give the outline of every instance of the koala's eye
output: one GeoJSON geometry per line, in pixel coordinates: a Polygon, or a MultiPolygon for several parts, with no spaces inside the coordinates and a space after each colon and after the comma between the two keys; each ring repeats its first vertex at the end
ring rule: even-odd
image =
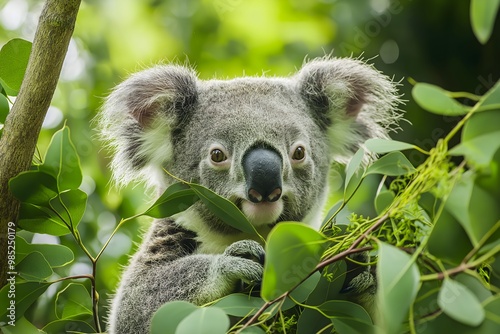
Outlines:
{"type": "Polygon", "coordinates": [[[303,146],[299,146],[297,147],[296,147],[292,155],[292,159],[298,161],[303,160],[305,157],[305,149],[303,146]]]}
{"type": "Polygon", "coordinates": [[[227,157],[223,151],[219,149],[213,149],[210,154],[211,156],[211,160],[216,163],[220,163],[225,161],[227,158],[227,157]]]}

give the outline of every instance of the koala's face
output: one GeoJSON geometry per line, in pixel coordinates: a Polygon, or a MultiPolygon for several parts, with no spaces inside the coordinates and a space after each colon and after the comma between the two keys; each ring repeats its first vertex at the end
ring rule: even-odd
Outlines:
{"type": "MultiPolygon", "coordinates": [[[[197,85],[198,97],[196,109],[179,132],[179,138],[174,147],[174,158],[167,168],[176,175],[200,183],[234,202],[255,226],[270,224],[285,220],[301,221],[314,205],[321,204],[330,160],[327,135],[312,117],[293,80],[253,78],[228,81],[208,81],[197,85]]],[[[204,212],[204,217],[210,213],[204,212]]]]}
{"type": "MultiPolygon", "coordinates": [[[[178,66],[162,66],[138,73],[117,87],[106,102],[100,122],[103,134],[117,150],[112,165],[117,178],[121,183],[144,178],[162,190],[172,182],[162,171],[162,167],[185,180],[199,183],[234,202],[255,226],[271,225],[284,220],[298,221],[309,220],[319,212],[326,189],[329,166],[333,160],[346,161],[366,139],[374,137],[385,138],[388,125],[393,124],[396,118],[394,111],[398,101],[393,83],[371,67],[359,61],[350,59],[320,59],[308,63],[295,75],[289,78],[242,78],[230,80],[199,81],[191,70],[178,66]]],[[[196,208],[211,229],[228,231],[229,227],[223,224],[199,203],[196,208]]]]}

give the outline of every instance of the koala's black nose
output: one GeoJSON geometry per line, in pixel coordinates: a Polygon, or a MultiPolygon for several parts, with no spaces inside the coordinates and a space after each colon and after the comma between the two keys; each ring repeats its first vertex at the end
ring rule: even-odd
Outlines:
{"type": "Polygon", "coordinates": [[[270,149],[264,148],[254,148],[247,152],[243,159],[243,167],[246,183],[246,190],[248,199],[255,203],[259,203],[263,201],[272,202],[276,201],[281,197],[282,189],[282,158],[278,153],[270,149]]]}

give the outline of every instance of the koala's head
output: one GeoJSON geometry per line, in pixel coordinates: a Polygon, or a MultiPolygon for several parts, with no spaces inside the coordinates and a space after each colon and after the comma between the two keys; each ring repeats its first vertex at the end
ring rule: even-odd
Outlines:
{"type": "MultiPolygon", "coordinates": [[[[159,66],[135,74],[116,88],[106,101],[100,119],[103,136],[115,150],[112,168],[119,184],[144,180],[162,190],[174,181],[164,173],[163,168],[182,179],[203,185],[234,202],[255,226],[271,225],[284,220],[301,221],[307,220],[320,210],[326,190],[328,172],[332,161],[346,162],[365,140],[372,138],[386,138],[389,127],[397,121],[396,107],[398,103],[394,82],[360,60],[322,58],[306,63],[299,72],[288,78],[247,77],[230,80],[199,80],[192,69],[175,65],[159,66]]],[[[228,229],[199,204],[206,222],[214,229],[228,229]]]]}

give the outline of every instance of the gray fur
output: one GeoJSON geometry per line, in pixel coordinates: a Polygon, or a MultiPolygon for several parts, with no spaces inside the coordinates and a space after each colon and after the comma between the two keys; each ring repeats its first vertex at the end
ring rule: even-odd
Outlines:
{"type": "MultiPolygon", "coordinates": [[[[118,184],[144,181],[161,192],[174,181],[163,172],[162,168],[185,180],[196,182],[235,202],[262,234],[266,235],[277,222],[291,220],[318,226],[318,215],[327,191],[327,177],[331,161],[345,162],[368,138],[386,138],[389,128],[399,117],[396,111],[398,100],[395,85],[391,80],[360,60],[322,58],[307,62],[297,74],[286,78],[248,77],[226,80],[199,80],[191,69],[175,65],[159,66],[133,75],[114,90],[105,103],[99,121],[102,135],[115,152],[111,167],[118,184]],[[271,209],[248,203],[245,191],[245,179],[241,163],[243,155],[254,147],[266,147],[278,152],[283,159],[282,174],[282,196],[271,209]],[[222,149],[229,159],[218,166],[210,161],[210,149],[222,149]],[[292,160],[293,149],[298,145],[305,147],[306,158],[299,162],[292,160]]],[[[202,304],[235,291],[242,281],[249,284],[259,281],[262,274],[263,248],[256,241],[248,240],[248,236],[222,223],[200,203],[173,218],[154,221],[140,248],[125,271],[110,312],[109,333],[146,333],[153,312],[169,300],[184,300],[202,304]]]]}

